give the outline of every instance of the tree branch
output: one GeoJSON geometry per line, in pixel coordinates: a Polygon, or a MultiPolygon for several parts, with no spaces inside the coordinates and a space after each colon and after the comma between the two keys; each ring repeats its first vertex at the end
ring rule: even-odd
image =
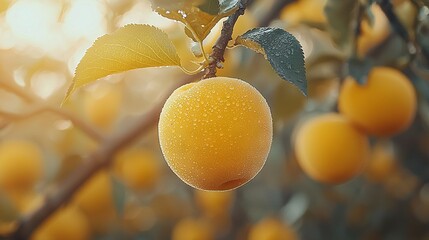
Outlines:
{"type": "Polygon", "coordinates": [[[409,35],[406,28],[403,25],[397,16],[393,9],[393,6],[390,0],[378,0],[377,3],[380,7],[389,21],[392,27],[395,31],[404,41],[408,43],[410,42],[409,35]]]}
{"type": "Polygon", "coordinates": [[[213,47],[213,51],[209,57],[209,63],[206,69],[205,74],[203,78],[208,78],[215,77],[217,70],[224,61],[224,53],[229,41],[232,39],[232,35],[234,26],[239,16],[244,14],[245,10],[247,6],[250,1],[248,0],[241,0],[239,7],[236,12],[235,12],[224,21],[220,36],[219,38],[213,47]]]}
{"type": "Polygon", "coordinates": [[[180,81],[175,82],[175,84],[169,88],[157,103],[145,114],[141,118],[136,125],[129,128],[118,136],[114,136],[105,141],[99,149],[89,156],[88,164],[82,165],[77,168],[56,191],[46,195],[43,206],[30,215],[22,219],[16,231],[6,239],[20,240],[29,239],[31,235],[38,226],[56,210],[68,202],[76,191],[92,176],[97,172],[110,164],[116,152],[138,138],[142,134],[146,132],[158,122],[159,116],[163,105],[172,92],[180,86],[193,81],[201,76],[201,74],[191,76],[187,76],[180,81]]]}
{"type": "Polygon", "coordinates": [[[97,131],[95,127],[91,125],[87,122],[82,120],[83,119],[78,118],[72,113],[64,109],[62,109],[48,105],[43,104],[25,113],[15,113],[7,112],[0,110],[0,116],[3,116],[5,119],[13,121],[20,121],[29,120],[31,117],[45,113],[51,113],[57,115],[66,119],[70,121],[94,140],[98,142],[103,142],[104,136],[98,131],[97,131]]]}

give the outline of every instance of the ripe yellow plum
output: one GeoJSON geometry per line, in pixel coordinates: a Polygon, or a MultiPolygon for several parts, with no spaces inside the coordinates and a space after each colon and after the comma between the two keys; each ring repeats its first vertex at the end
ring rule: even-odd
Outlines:
{"type": "Polygon", "coordinates": [[[263,167],[270,149],[272,138],[272,120],[270,110],[266,101],[258,91],[248,83],[238,79],[222,77],[216,77],[185,85],[175,90],[166,102],[161,112],[158,131],[161,149],[170,168],[186,183],[196,188],[206,190],[227,190],[236,188],[251,180],[263,167]]]}
{"type": "Polygon", "coordinates": [[[211,191],[207,191],[195,190],[195,199],[196,203],[201,209],[205,215],[211,218],[222,218],[227,217],[233,202],[235,196],[233,191],[215,192],[211,191]]]}
{"type": "Polygon", "coordinates": [[[205,222],[201,220],[189,218],[187,218],[178,222],[174,228],[172,234],[172,240],[214,240],[214,234],[212,230],[209,225],[205,222]]]}
{"type": "Polygon", "coordinates": [[[341,183],[346,181],[361,173],[366,164],[369,152],[369,143],[366,135],[357,130],[345,117],[339,114],[330,113],[314,117],[306,121],[297,130],[295,141],[295,152],[299,163],[303,170],[312,178],[319,181],[329,183],[341,183]]]}
{"type": "Polygon", "coordinates": [[[32,142],[24,140],[6,140],[1,142],[0,143],[0,188],[6,191],[17,191],[29,189],[41,178],[43,171],[42,151],[32,142]]]}
{"type": "Polygon", "coordinates": [[[297,240],[298,238],[294,230],[289,227],[278,220],[274,218],[265,218],[252,227],[249,233],[248,240],[297,240]]]}
{"type": "Polygon", "coordinates": [[[87,181],[76,194],[74,201],[77,206],[81,208],[84,212],[90,215],[103,215],[114,209],[114,206],[112,196],[113,196],[111,183],[109,178],[109,174],[105,171],[101,171],[87,181]]]}
{"type": "Polygon", "coordinates": [[[136,190],[150,189],[155,185],[159,178],[161,172],[160,163],[156,157],[153,152],[146,149],[135,148],[133,149],[127,149],[118,153],[115,159],[119,176],[129,188],[136,190]]]}
{"type": "Polygon", "coordinates": [[[413,86],[409,79],[399,71],[395,69],[386,67],[377,67],[370,70],[366,85],[360,85],[351,78],[347,78],[344,82],[340,91],[338,102],[339,111],[353,122],[359,128],[369,134],[384,137],[388,137],[405,131],[411,124],[415,116],[417,103],[416,94],[413,86]]]}
{"type": "Polygon", "coordinates": [[[89,223],[86,217],[77,207],[73,206],[69,206],[59,210],[46,220],[33,235],[32,240],[53,240],[57,239],[68,240],[89,240],[91,232],[90,231],[89,223]]]}
{"type": "Polygon", "coordinates": [[[88,117],[90,121],[99,127],[105,129],[109,129],[117,118],[119,113],[122,100],[122,89],[119,87],[111,85],[104,85],[99,87],[92,92],[87,94],[84,100],[84,112],[88,117]]]}

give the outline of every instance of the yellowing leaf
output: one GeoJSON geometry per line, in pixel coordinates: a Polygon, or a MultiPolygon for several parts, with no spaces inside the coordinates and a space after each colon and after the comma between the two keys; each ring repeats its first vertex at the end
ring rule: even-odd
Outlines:
{"type": "Polygon", "coordinates": [[[129,70],[140,68],[167,66],[180,66],[180,59],[174,46],[165,33],[161,30],[153,26],[132,24],[123,27],[111,34],[104,35],[95,41],[93,45],[89,48],[77,67],[73,81],[65,97],[64,102],[68,99],[74,90],[85,85],[95,81],[100,78],[113,74],[123,72],[129,70]]]}

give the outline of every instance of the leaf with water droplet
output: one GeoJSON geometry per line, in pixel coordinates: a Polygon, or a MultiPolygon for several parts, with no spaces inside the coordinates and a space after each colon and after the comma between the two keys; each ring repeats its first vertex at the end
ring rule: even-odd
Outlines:
{"type": "Polygon", "coordinates": [[[218,0],[216,5],[213,0],[190,0],[186,1],[182,0],[178,1],[182,4],[177,5],[176,1],[170,1],[169,5],[166,0],[152,0],[152,8],[159,14],[164,17],[184,23],[186,27],[185,33],[196,42],[204,40],[218,21],[224,17],[231,15],[237,8],[240,0],[218,0]]]}
{"type": "Polygon", "coordinates": [[[264,55],[268,60],[273,68],[281,78],[290,82],[299,88],[304,95],[307,95],[307,87],[305,63],[302,48],[298,40],[291,34],[280,28],[274,28],[264,27],[262,28],[257,28],[250,30],[241,36],[237,37],[235,44],[238,45],[242,45],[264,55]]]}

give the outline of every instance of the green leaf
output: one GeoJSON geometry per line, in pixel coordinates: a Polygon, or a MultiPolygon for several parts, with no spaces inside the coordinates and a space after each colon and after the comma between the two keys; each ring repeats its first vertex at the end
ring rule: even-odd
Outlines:
{"type": "Polygon", "coordinates": [[[69,88],[63,103],[68,99],[75,89],[93,82],[100,78],[113,74],[139,68],[167,66],[180,66],[180,59],[174,46],[163,31],[153,26],[132,24],[124,26],[113,33],[105,35],[96,40],[92,46],[87,51],[77,67],[75,73],[72,84],[69,88]]]}
{"type": "Polygon", "coordinates": [[[174,1],[169,4],[161,4],[158,2],[163,2],[167,0],[152,0],[152,7],[157,13],[164,17],[184,23],[186,27],[186,34],[196,42],[200,42],[205,39],[217,22],[221,19],[232,14],[238,6],[240,0],[219,0],[219,9],[216,14],[212,14],[208,11],[202,10],[199,6],[206,4],[206,2],[212,2],[212,0],[205,0],[204,2],[193,0],[187,1],[186,3],[178,4],[174,1]],[[176,6],[180,4],[180,7],[176,6]]]}
{"type": "Polygon", "coordinates": [[[307,87],[305,63],[302,48],[298,40],[291,34],[282,29],[265,27],[263,28],[255,28],[236,38],[236,45],[242,45],[264,55],[279,76],[297,86],[304,95],[307,95],[307,87]]]}
{"type": "Polygon", "coordinates": [[[342,50],[346,52],[347,56],[351,54],[353,48],[355,28],[356,24],[356,20],[359,8],[359,0],[328,0],[325,6],[325,12],[328,24],[328,29],[333,39],[342,50]]]}
{"type": "Polygon", "coordinates": [[[203,11],[209,14],[213,15],[217,15],[219,13],[220,9],[220,5],[218,0],[205,0],[204,3],[200,4],[198,7],[203,11]]]}
{"type": "Polygon", "coordinates": [[[111,179],[112,189],[113,198],[116,211],[117,212],[119,216],[122,216],[124,214],[126,198],[126,193],[127,193],[125,185],[120,180],[115,177],[112,176],[110,179],[111,179]]]}

